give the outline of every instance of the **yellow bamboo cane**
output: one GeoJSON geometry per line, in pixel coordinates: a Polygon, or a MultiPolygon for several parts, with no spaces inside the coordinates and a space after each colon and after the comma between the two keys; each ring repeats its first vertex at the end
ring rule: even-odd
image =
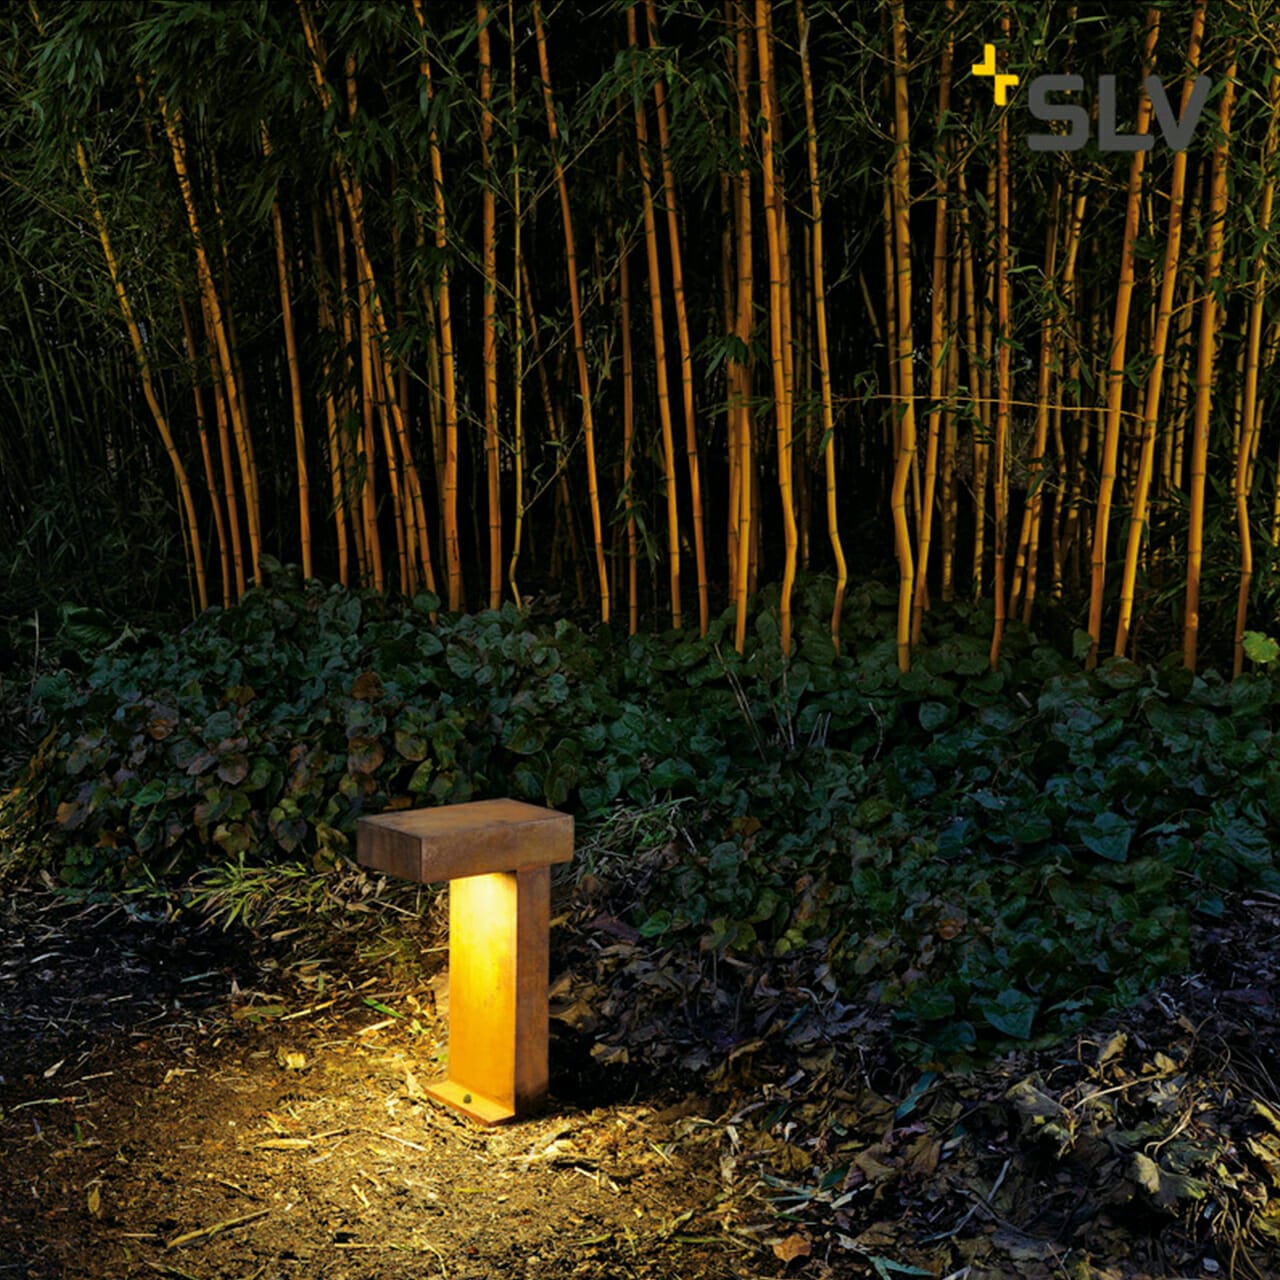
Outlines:
{"type": "MultiPolygon", "coordinates": [[[[1140,456],[1133,496],[1114,652],[1122,656],[1128,647],[1136,588],[1139,554],[1147,521],[1148,501],[1154,467],[1155,447],[1175,289],[1178,280],[1188,156],[1185,149],[1174,153],[1169,193],[1169,216],[1160,290],[1156,306],[1156,319],[1150,346],[1152,362],[1145,390],[1140,456]]],[[[1197,73],[1205,18],[1205,4],[1198,2],[1193,14],[1180,112],[1185,113],[1197,73]]]]}
{"type": "Polygon", "coordinates": [[[532,7],[545,110],[562,217],[575,354],[582,405],[584,445],[586,455],[588,488],[602,621],[608,623],[610,616],[610,597],[603,542],[603,531],[597,473],[595,431],[591,384],[580,298],[572,215],[564,166],[560,150],[560,135],[552,90],[548,48],[540,1],[534,0],[532,7]]]}
{"type": "Polygon", "coordinates": [[[1184,613],[1183,664],[1190,671],[1196,670],[1199,626],[1200,581],[1202,572],[1204,515],[1210,419],[1213,399],[1213,379],[1220,314],[1218,288],[1221,272],[1227,202],[1227,181],[1231,116],[1235,91],[1236,59],[1232,42],[1225,85],[1219,100],[1219,133],[1211,160],[1209,221],[1205,239],[1204,295],[1201,303],[1195,378],[1195,400],[1188,482],[1189,502],[1184,613]]]}
{"type": "MultiPolygon", "coordinates": [[[[1091,642],[1086,664],[1090,668],[1096,665],[1100,643],[1112,501],[1121,428],[1128,327],[1135,280],[1135,258],[1146,151],[1135,150],[1131,158],[1114,318],[1112,326],[1107,377],[1107,410],[1101,445],[1101,470],[1096,501],[1088,630],[1091,642]]],[[[1159,27],[1159,11],[1154,8],[1148,9],[1143,60],[1143,76],[1150,74],[1159,27]]],[[[1139,102],[1135,133],[1140,136],[1148,134],[1153,104],[1144,89],[1139,102]]]]}

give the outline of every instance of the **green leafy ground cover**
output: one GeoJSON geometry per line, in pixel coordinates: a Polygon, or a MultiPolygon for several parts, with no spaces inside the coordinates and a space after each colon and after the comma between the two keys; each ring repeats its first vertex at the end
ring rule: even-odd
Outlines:
{"type": "MultiPolygon", "coordinates": [[[[236,609],[211,611],[178,635],[132,635],[81,672],[43,676],[34,691],[50,731],[0,817],[22,862],[43,861],[69,887],[90,890],[201,884],[227,909],[229,887],[271,884],[264,867],[318,879],[350,851],[356,818],[367,812],[508,794],[576,814],[586,872],[622,880],[644,869],[633,921],[644,935],[748,958],[816,946],[845,991],[871,992],[895,1012],[902,1052],[921,1060],[965,1060],[1012,1041],[1050,1040],[1105,1005],[1129,1002],[1161,976],[1186,966],[1190,915],[1222,913],[1222,892],[1246,886],[1280,890],[1271,844],[1280,822],[1276,684],[1266,672],[1233,682],[1113,659],[1091,675],[1026,631],[1012,630],[998,671],[988,670],[985,628],[963,606],[936,622],[914,671],[898,674],[884,619],[891,598],[871,584],[849,600],[844,655],[834,655],[824,626],[803,623],[791,664],[781,664],[773,618],[763,609],[744,657],[727,640],[728,614],[701,640],[648,635],[627,640],[503,611],[432,620],[438,602],[426,595],[403,607],[333,587],[252,592],[236,609]]],[[[800,618],[822,618],[825,583],[813,580],[800,618]]]]}

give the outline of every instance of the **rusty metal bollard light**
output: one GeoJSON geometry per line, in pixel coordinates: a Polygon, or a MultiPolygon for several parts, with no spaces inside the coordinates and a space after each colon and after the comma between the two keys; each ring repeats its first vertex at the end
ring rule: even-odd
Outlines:
{"type": "Polygon", "coordinates": [[[526,1114],[542,1100],[548,1087],[548,1013],[550,866],[573,858],[574,819],[557,811],[511,800],[494,800],[380,814],[358,820],[356,853],[361,866],[416,882],[449,882],[449,1040],[446,1078],[427,1087],[428,1094],[483,1124],[496,1124],[526,1114]]]}

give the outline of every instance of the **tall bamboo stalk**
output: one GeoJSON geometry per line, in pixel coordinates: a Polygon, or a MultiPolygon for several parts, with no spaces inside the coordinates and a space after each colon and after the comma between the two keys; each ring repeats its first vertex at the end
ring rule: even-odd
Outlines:
{"type": "Polygon", "coordinates": [[[585,587],[579,543],[566,472],[571,450],[561,428],[559,415],[551,394],[550,383],[540,337],[536,309],[526,261],[522,259],[520,265],[526,316],[539,384],[549,442],[557,458],[553,478],[546,483],[555,487],[557,516],[563,523],[569,544],[579,602],[585,602],[585,587]]]}
{"type": "MultiPolygon", "coordinates": [[[[1063,398],[1063,380],[1060,367],[1067,320],[1072,311],[1080,236],[1087,204],[1087,193],[1083,183],[1073,193],[1073,180],[1068,176],[1065,202],[1069,212],[1065,229],[1064,261],[1054,298],[1052,321],[1048,334],[1048,376],[1044,390],[1044,403],[1053,433],[1057,471],[1057,484],[1054,503],[1054,523],[1050,532],[1051,554],[1055,561],[1052,581],[1055,589],[1060,588],[1061,574],[1056,562],[1058,527],[1062,512],[1065,472],[1067,462],[1062,430],[1063,398]],[[1055,373],[1057,377],[1057,395],[1052,394],[1055,373]]],[[[1029,625],[1036,593],[1044,494],[1047,478],[1044,460],[1045,441],[1037,434],[1038,477],[1030,497],[1030,531],[1027,555],[1022,621],[1029,625]]]]}
{"type": "Polygon", "coordinates": [[[628,247],[624,237],[619,235],[619,273],[623,414],[623,477],[622,482],[626,529],[628,601],[628,634],[635,635],[638,629],[639,612],[638,589],[638,547],[634,489],[634,364],[631,328],[631,291],[628,247]]]}
{"type": "MultiPolygon", "coordinates": [[[[1128,646],[1132,622],[1139,556],[1148,516],[1148,501],[1154,467],[1155,449],[1169,335],[1172,320],[1174,296],[1179,273],[1188,154],[1185,149],[1174,153],[1170,182],[1168,226],[1155,323],[1150,343],[1152,362],[1145,390],[1140,456],[1133,496],[1114,652],[1118,657],[1124,654],[1128,646]]],[[[1202,0],[1193,13],[1180,111],[1184,115],[1198,70],[1206,8],[1202,0]]]]}
{"type": "MultiPolygon", "coordinates": [[[[522,604],[516,573],[522,546],[525,511],[525,444],[524,421],[524,353],[522,277],[522,251],[523,201],[519,136],[517,130],[511,130],[512,183],[512,264],[513,435],[515,506],[511,554],[506,575],[517,607],[522,604]]],[[[514,0],[507,0],[507,13],[509,40],[509,82],[511,119],[516,119],[518,96],[514,0]]]]}
{"type": "Polygon", "coordinates": [[[1251,288],[1245,353],[1245,373],[1241,412],[1240,443],[1237,450],[1234,483],[1234,497],[1240,545],[1240,577],[1237,594],[1233,660],[1233,675],[1242,673],[1244,654],[1243,643],[1253,571],[1253,550],[1248,505],[1260,423],[1258,386],[1262,339],[1264,304],[1268,281],[1267,266],[1268,242],[1274,202],[1277,123],[1280,118],[1280,51],[1273,56],[1269,96],[1270,114],[1261,158],[1262,184],[1256,223],[1259,242],[1251,288]]]}
{"type": "MultiPolygon", "coordinates": [[[[338,558],[338,581],[345,586],[349,583],[349,549],[347,527],[344,470],[338,420],[332,384],[332,361],[326,345],[321,366],[321,395],[324,407],[332,509],[335,524],[338,558]]],[[[336,332],[328,281],[323,268],[323,240],[319,205],[312,205],[313,257],[317,291],[318,316],[321,332],[332,339],[336,332]]]]}
{"type": "Polygon", "coordinates": [[[1225,85],[1219,99],[1218,134],[1212,156],[1210,174],[1209,223],[1205,237],[1204,297],[1201,301],[1195,379],[1195,398],[1192,445],[1188,479],[1189,513],[1186,559],[1186,587],[1184,609],[1183,663],[1189,671],[1196,668],[1199,627],[1200,584],[1202,568],[1205,495],[1210,421],[1213,399],[1213,378],[1221,307],[1218,291],[1222,263],[1227,199],[1227,181],[1231,117],[1235,91],[1236,59],[1232,43],[1225,85]]]}
{"type": "Polygon", "coordinates": [[[262,585],[260,515],[256,468],[232,353],[199,222],[189,175],[185,142],[179,115],[169,112],[162,95],[158,100],[185,209],[197,262],[197,275],[211,318],[230,418],[240,460],[250,545],[251,570],[255,585],[262,585]]]}
{"type": "MultiPolygon", "coordinates": [[[[295,453],[295,464],[298,488],[298,511],[301,558],[304,580],[313,577],[307,458],[301,383],[288,270],[288,260],[285,243],[283,222],[278,193],[273,194],[271,216],[276,252],[277,274],[289,377],[295,453]]],[[[264,120],[259,123],[264,158],[270,160],[271,144],[267,126],[264,120]]]]}
{"type": "Polygon", "coordinates": [[[491,55],[488,22],[488,7],[484,0],[477,0],[478,52],[480,71],[482,194],[482,263],[483,283],[482,352],[489,539],[489,608],[497,608],[501,602],[502,576],[502,526],[498,410],[497,323],[496,203],[493,182],[491,146],[493,131],[491,55]]]}
{"type": "MultiPolygon", "coordinates": [[[[998,665],[1005,623],[1008,510],[1008,475],[1009,429],[1012,393],[1011,362],[1012,335],[1010,326],[1011,304],[1009,226],[1009,127],[1007,110],[1000,117],[997,135],[995,272],[994,281],[996,308],[996,385],[993,492],[994,498],[994,571],[993,575],[994,623],[989,658],[992,669],[998,665]]],[[[1007,38],[1010,24],[1007,16],[1002,19],[1002,31],[1007,38]]]]}
{"type": "MultiPolygon", "coordinates": [[[[443,504],[442,516],[445,550],[448,607],[455,612],[463,607],[463,589],[457,511],[458,426],[457,387],[449,268],[447,256],[448,230],[442,159],[435,119],[431,115],[428,139],[433,197],[435,207],[434,238],[440,261],[435,301],[441,362],[444,429],[443,504]]],[[[420,66],[430,114],[435,97],[422,0],[414,0],[414,11],[422,39],[420,66]]]]}
{"type": "Polygon", "coordinates": [[[186,521],[187,536],[190,543],[191,569],[194,574],[199,611],[209,607],[205,568],[192,490],[165,413],[155,389],[150,360],[128,293],[125,287],[104,215],[102,211],[83,144],[76,142],[76,157],[115,295],[132,344],[145,397],[172,468],[186,521]]]}
{"type": "Polygon", "coordinates": [[[584,443],[587,467],[588,488],[602,621],[608,623],[610,615],[609,585],[604,553],[601,507],[597,476],[595,428],[591,386],[577,272],[577,258],[568,188],[560,145],[560,135],[551,84],[548,47],[540,0],[533,0],[533,16],[544,102],[562,218],[578,380],[582,403],[584,443]]]}
{"type": "MultiPolygon", "coordinates": [[[[348,215],[360,289],[360,307],[376,340],[377,374],[382,390],[380,412],[384,414],[384,431],[388,437],[387,453],[394,499],[400,502],[399,474],[405,474],[402,526],[408,565],[404,578],[405,590],[412,590],[417,566],[421,568],[427,589],[434,592],[435,583],[422,490],[404,417],[396,391],[396,377],[389,350],[389,329],[366,242],[363,186],[341,149],[337,157],[338,177],[348,215]]],[[[329,111],[334,98],[324,74],[325,57],[316,29],[303,0],[297,2],[310,55],[314,80],[321,105],[329,111]]],[[[354,58],[347,57],[347,89],[349,121],[355,119],[354,58]]]]}
{"type": "Polygon", "coordinates": [[[974,522],[971,582],[974,598],[981,594],[983,580],[988,446],[986,439],[989,423],[990,407],[985,345],[980,345],[980,320],[985,334],[986,319],[977,285],[965,170],[962,164],[956,173],[960,213],[962,290],[965,306],[965,339],[970,429],[972,442],[974,522]]]}
{"type": "MultiPolygon", "coordinates": [[[[1036,399],[1036,420],[1027,499],[1023,514],[1010,590],[1008,617],[1016,617],[1022,582],[1026,581],[1028,599],[1033,591],[1034,568],[1032,547],[1033,531],[1038,525],[1049,427],[1052,372],[1054,364],[1057,304],[1056,299],[1045,304],[1040,325],[1036,399]]],[[[1059,178],[1054,176],[1046,229],[1043,277],[1046,292],[1055,289],[1056,263],[1061,186],[1059,178]]]]}
{"type": "MultiPolygon", "coordinates": [[[[209,429],[200,384],[199,361],[193,328],[185,301],[179,292],[177,299],[183,331],[185,348],[190,369],[195,415],[207,485],[213,510],[216,537],[219,549],[223,605],[228,608],[235,598],[231,548],[223,510],[225,495],[217,477],[209,441],[209,429]]],[[[239,594],[243,595],[243,569],[240,565],[240,583],[239,594]]]]}
{"type": "Polygon", "coordinates": [[[790,655],[791,627],[791,596],[796,572],[797,530],[792,489],[792,394],[788,367],[789,339],[790,282],[785,241],[786,208],[775,151],[781,128],[773,65],[772,0],[755,0],[755,29],[760,82],[761,164],[769,270],[770,308],[770,358],[773,377],[775,431],[784,534],[784,572],[779,604],[780,644],[784,658],[790,655]]]}
{"type": "Polygon", "coordinates": [[[811,248],[812,262],[812,284],[819,380],[828,532],[836,568],[836,584],[830,625],[833,645],[838,654],[840,648],[840,625],[847,580],[847,566],[838,526],[837,480],[835,448],[835,427],[827,321],[822,202],[814,94],[808,47],[811,27],[802,0],[797,0],[796,10],[806,121],[806,139],[812,224],[811,248]]]}
{"type": "Polygon", "coordinates": [[[891,501],[900,578],[897,621],[897,650],[899,670],[906,672],[910,667],[911,627],[915,567],[906,507],[907,489],[916,449],[916,429],[913,366],[911,251],[909,218],[910,196],[909,107],[906,24],[903,0],[892,0],[894,154],[891,186],[893,207],[895,288],[889,292],[894,298],[897,317],[897,343],[893,358],[898,365],[899,397],[896,452],[891,501]]]}
{"type": "MultiPolygon", "coordinates": [[[[1114,318],[1112,325],[1107,380],[1107,407],[1102,440],[1102,464],[1096,501],[1088,630],[1091,642],[1086,666],[1096,665],[1100,643],[1112,502],[1121,429],[1128,330],[1135,275],[1135,255],[1140,216],[1145,150],[1134,150],[1130,164],[1114,318]]],[[[1159,28],[1159,11],[1152,6],[1147,12],[1143,67],[1144,77],[1150,74],[1159,28]]],[[[1144,87],[1139,103],[1135,131],[1140,137],[1148,134],[1153,105],[1144,87]]]]}
{"type": "Polygon", "coordinates": [[[221,379],[221,370],[212,333],[212,322],[203,298],[201,302],[201,317],[205,335],[206,356],[219,443],[219,460],[221,465],[222,489],[225,499],[226,518],[231,540],[233,565],[237,599],[244,595],[247,584],[240,527],[236,499],[236,473],[232,450],[232,431],[226,407],[225,388],[221,379]]]}
{"type": "MultiPolygon", "coordinates": [[[[672,298],[676,322],[681,374],[682,411],[685,428],[685,450],[690,489],[691,515],[698,594],[700,635],[706,635],[709,623],[709,593],[701,473],[695,408],[693,350],[689,324],[682,253],[678,197],[670,151],[670,135],[665,82],[658,76],[653,85],[671,268],[672,298]]],[[[658,47],[658,27],[655,0],[645,0],[647,33],[650,47],[658,47]]]]}
{"type": "Polygon", "coordinates": [[[357,322],[355,316],[356,306],[349,287],[348,260],[341,194],[334,190],[336,176],[328,192],[328,208],[334,232],[338,270],[338,300],[341,311],[342,352],[345,367],[342,426],[339,438],[344,457],[344,469],[350,483],[356,485],[359,502],[359,520],[353,514],[353,530],[363,585],[372,586],[383,581],[383,562],[374,495],[372,442],[367,443],[358,412],[359,397],[355,385],[355,365],[352,354],[356,347],[357,322]]]}
{"type": "Polygon", "coordinates": [[[753,510],[750,340],[752,329],[753,296],[750,147],[751,119],[749,92],[751,72],[751,22],[744,0],[736,0],[735,47],[735,87],[738,153],[735,193],[736,272],[735,343],[729,368],[730,393],[731,448],[736,451],[738,480],[736,579],[734,585],[735,609],[735,647],[740,654],[744,649],[753,553],[753,510]]]}
{"type": "MultiPolygon", "coordinates": [[[[648,135],[644,99],[637,94],[634,103],[634,123],[637,146],[654,352],[654,364],[667,516],[667,548],[671,601],[672,628],[679,629],[683,625],[681,591],[681,543],[673,428],[668,373],[661,269],[652,191],[652,173],[648,150],[648,135]]],[[[628,48],[637,49],[637,28],[634,4],[627,8],[628,48]]]]}
{"type": "Polygon", "coordinates": [[[945,388],[947,396],[942,409],[942,484],[940,497],[943,521],[940,554],[941,598],[948,603],[954,600],[954,566],[959,514],[958,479],[956,472],[957,452],[956,394],[959,388],[961,304],[960,290],[962,267],[959,255],[953,253],[949,274],[948,310],[945,388]]]}
{"type": "Polygon", "coordinates": [[[918,559],[913,599],[912,645],[920,644],[926,600],[927,575],[931,548],[946,355],[945,346],[948,244],[947,227],[948,180],[946,144],[942,133],[950,105],[953,41],[950,25],[954,12],[954,0],[946,0],[945,8],[948,24],[940,65],[937,117],[938,133],[935,157],[937,172],[934,188],[935,215],[930,304],[930,347],[929,414],[926,443],[924,488],[918,536],[918,559]]]}

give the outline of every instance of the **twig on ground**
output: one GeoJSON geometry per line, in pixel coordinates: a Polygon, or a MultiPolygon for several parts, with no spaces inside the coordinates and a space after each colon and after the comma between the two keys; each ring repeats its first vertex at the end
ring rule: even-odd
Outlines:
{"type": "Polygon", "coordinates": [[[166,1249],[170,1249],[199,1240],[208,1239],[220,1233],[259,1219],[268,1215],[270,1210],[265,1208],[247,1214],[223,1220],[212,1225],[187,1232],[174,1237],[167,1242],[166,1249]]]}

